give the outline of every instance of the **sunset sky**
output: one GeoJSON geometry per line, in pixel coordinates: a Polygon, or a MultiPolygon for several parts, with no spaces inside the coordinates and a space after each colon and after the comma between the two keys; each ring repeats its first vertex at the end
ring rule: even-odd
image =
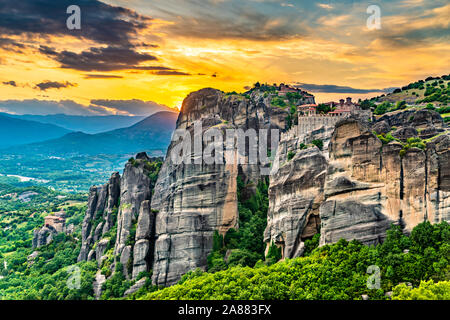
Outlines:
{"type": "Polygon", "coordinates": [[[334,100],[348,96],[362,98],[381,94],[383,89],[401,86],[426,77],[450,73],[450,41],[449,36],[450,4],[448,0],[355,1],[249,0],[93,0],[1,0],[0,5],[0,110],[13,113],[122,114],[139,114],[131,106],[134,102],[146,105],[164,104],[170,107],[179,107],[187,93],[206,87],[242,92],[256,82],[300,84],[315,95],[318,102],[334,100]],[[66,8],[74,4],[81,7],[81,30],[68,30],[66,26],[66,8]],[[366,11],[369,5],[378,5],[381,10],[381,30],[368,30],[366,23],[370,15],[366,11]]]}

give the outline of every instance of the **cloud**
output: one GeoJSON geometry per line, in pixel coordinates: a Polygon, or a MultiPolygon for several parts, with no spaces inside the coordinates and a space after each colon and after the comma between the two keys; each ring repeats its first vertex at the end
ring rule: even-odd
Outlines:
{"type": "Polygon", "coordinates": [[[52,81],[43,81],[43,82],[36,84],[35,88],[36,88],[42,91],[46,91],[46,90],[54,88],[57,89],[73,87],[77,86],[77,84],[68,82],[69,81],[64,82],[52,81]]]}
{"type": "Polygon", "coordinates": [[[115,113],[119,113],[135,115],[149,115],[156,112],[161,111],[172,111],[174,110],[164,105],[162,105],[152,101],[144,101],[136,99],[128,100],[106,100],[98,99],[96,100],[91,100],[91,106],[105,108],[108,110],[114,110],[115,113]]]}
{"type": "Polygon", "coordinates": [[[112,114],[103,108],[92,108],[75,102],[71,100],[52,101],[46,100],[28,99],[26,100],[6,100],[0,101],[0,111],[15,114],[28,114],[39,115],[56,114],[79,115],[105,115],[112,114]]]}
{"type": "Polygon", "coordinates": [[[58,52],[51,48],[42,45],[39,50],[42,53],[53,58],[61,64],[61,68],[66,68],[84,71],[108,71],[130,69],[139,69],[138,64],[142,62],[153,61],[159,60],[155,56],[145,53],[140,53],[129,47],[116,47],[112,46],[104,47],[92,47],[89,49],[80,53],[73,52],[64,50],[65,51],[58,52]]]}
{"type": "Polygon", "coordinates": [[[131,43],[131,39],[137,34],[148,27],[153,19],[139,14],[132,10],[125,8],[111,5],[95,0],[81,0],[77,1],[69,0],[38,0],[40,1],[26,0],[21,1],[13,0],[2,0],[0,3],[0,34],[7,35],[49,35],[82,37],[97,42],[112,45],[126,45],[131,43]],[[69,30],[66,25],[66,21],[69,16],[66,12],[67,8],[75,3],[81,8],[82,22],[82,26],[81,30],[69,30]]]}
{"type": "Polygon", "coordinates": [[[115,75],[97,74],[85,74],[84,77],[84,79],[120,79],[124,77],[122,76],[115,75]]]}
{"type": "Polygon", "coordinates": [[[0,48],[9,51],[16,52],[20,53],[25,47],[25,45],[11,39],[7,38],[0,38],[0,48]]]}
{"type": "Polygon", "coordinates": [[[5,85],[9,85],[15,87],[17,87],[17,83],[14,81],[6,81],[2,83],[5,85]]]}
{"type": "Polygon", "coordinates": [[[92,47],[87,50],[77,53],[69,51],[64,51],[58,52],[52,48],[45,46],[40,46],[39,51],[43,54],[59,62],[62,68],[72,69],[82,71],[99,71],[106,72],[110,71],[127,70],[156,71],[153,74],[162,75],[190,75],[186,73],[164,66],[156,66],[142,65],[141,63],[153,61],[159,61],[155,56],[147,53],[136,52],[133,46],[125,47],[117,47],[113,46],[103,47],[92,47]]]}
{"type": "Polygon", "coordinates": [[[386,92],[386,90],[384,89],[360,89],[347,86],[329,85],[311,84],[301,83],[297,83],[296,87],[299,87],[307,91],[313,92],[328,93],[343,93],[364,94],[376,92],[386,92]]]}
{"type": "Polygon", "coordinates": [[[24,114],[41,115],[56,114],[79,115],[87,116],[100,115],[134,115],[147,116],[160,111],[178,111],[152,101],[132,100],[91,100],[90,104],[86,105],[80,104],[70,100],[53,101],[47,100],[27,99],[29,100],[6,100],[0,101],[0,112],[4,112],[14,114],[24,114]]]}
{"type": "Polygon", "coordinates": [[[333,9],[333,6],[329,4],[318,3],[317,6],[321,7],[321,8],[329,10],[333,9]]]}
{"type": "Polygon", "coordinates": [[[351,18],[351,15],[347,14],[342,15],[323,16],[318,19],[318,23],[325,26],[334,28],[342,26],[348,24],[348,22],[351,18]]]}
{"type": "Polygon", "coordinates": [[[209,39],[243,39],[257,41],[276,41],[304,37],[307,33],[306,23],[292,5],[288,2],[280,3],[276,1],[243,1],[233,0],[217,2],[207,4],[203,1],[190,0],[192,1],[168,0],[163,3],[157,1],[150,5],[155,7],[152,13],[170,22],[162,29],[172,35],[192,38],[209,39]]]}
{"type": "MultiPolygon", "coordinates": [[[[450,8],[450,4],[446,4],[435,8],[407,15],[399,15],[387,17],[382,20],[382,29],[380,30],[378,38],[374,40],[374,45],[378,44],[383,47],[398,49],[413,47],[422,47],[440,42],[447,44],[449,39],[450,25],[449,18],[450,8]]],[[[416,0],[410,3],[418,3],[416,0]]]]}
{"type": "Polygon", "coordinates": [[[163,75],[161,76],[167,75],[184,76],[190,76],[191,74],[183,72],[177,71],[167,71],[164,70],[160,71],[156,71],[151,74],[159,75],[163,75]]]}

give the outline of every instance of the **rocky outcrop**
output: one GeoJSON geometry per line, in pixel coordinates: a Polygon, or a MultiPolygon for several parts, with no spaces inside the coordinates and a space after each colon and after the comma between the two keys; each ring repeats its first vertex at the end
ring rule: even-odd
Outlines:
{"type": "Polygon", "coordinates": [[[118,172],[115,172],[111,177],[107,185],[107,189],[108,195],[105,208],[105,217],[102,230],[102,236],[106,234],[113,226],[116,223],[114,215],[115,210],[117,210],[118,200],[120,196],[120,176],[118,172]]]}
{"type": "MultiPolygon", "coordinates": [[[[97,187],[91,187],[89,194],[88,205],[82,227],[82,243],[78,261],[97,260],[100,267],[110,255],[116,256],[123,267],[122,271],[127,279],[136,278],[140,272],[146,272],[152,269],[154,248],[154,224],[156,212],[151,210],[150,201],[154,186],[152,162],[161,160],[161,158],[149,158],[146,153],[139,153],[126,164],[122,177],[118,173],[114,173],[107,184],[97,187]],[[110,241],[115,236],[115,242],[110,241]]],[[[115,264],[113,264],[110,269],[115,271],[115,264]]]]}
{"type": "MultiPolygon", "coordinates": [[[[332,120],[318,118],[311,130],[300,130],[299,126],[288,128],[292,116],[289,110],[271,105],[271,95],[255,90],[246,95],[226,94],[218,90],[207,88],[190,94],[184,101],[177,123],[177,129],[157,178],[150,159],[143,152],[127,163],[122,178],[116,172],[107,185],[91,188],[86,215],[83,222],[82,243],[79,260],[97,260],[100,265],[113,255],[115,263],[120,262],[126,279],[137,279],[142,272],[153,271],[152,280],[154,285],[165,286],[174,284],[186,273],[197,268],[206,269],[208,256],[212,250],[213,236],[216,231],[224,236],[230,228],[239,228],[237,185],[238,176],[247,187],[240,194],[242,199],[252,195],[268,164],[260,162],[249,164],[250,148],[223,150],[228,145],[228,132],[235,130],[243,131],[279,129],[282,133],[270,176],[268,217],[264,238],[267,245],[274,244],[282,248],[283,258],[292,258],[303,254],[305,241],[320,232],[320,244],[333,243],[342,238],[349,240],[356,239],[366,244],[376,244],[382,241],[391,223],[400,224],[406,233],[423,220],[437,222],[450,219],[450,183],[449,160],[450,138],[445,125],[438,114],[425,110],[406,110],[385,115],[376,119],[367,112],[332,120]],[[418,149],[407,144],[414,137],[429,139],[418,149]],[[208,162],[202,153],[197,153],[197,148],[212,151],[214,162],[208,162]],[[376,134],[391,134],[394,140],[387,144],[380,141],[376,134]],[[323,142],[323,151],[310,143],[319,139],[323,142]],[[118,230],[115,243],[111,247],[114,230],[118,230]]],[[[142,280],[126,294],[134,292],[146,282],[142,280]]],[[[264,153],[276,153],[269,144],[264,153]]],[[[230,249],[225,258],[230,258],[230,249]]]]}
{"type": "Polygon", "coordinates": [[[58,233],[55,229],[50,226],[45,226],[41,228],[34,230],[32,243],[33,249],[38,248],[42,246],[50,244],[53,240],[53,237],[58,233]]]}
{"type": "Polygon", "coordinates": [[[29,255],[27,256],[27,260],[28,266],[30,266],[34,264],[35,260],[39,255],[39,252],[38,251],[34,251],[29,255]]]}
{"type": "Polygon", "coordinates": [[[102,285],[105,283],[106,279],[105,275],[102,274],[100,270],[96,273],[96,275],[93,283],[93,287],[94,295],[98,301],[101,297],[102,291],[102,285]]]}
{"type": "Polygon", "coordinates": [[[145,153],[139,153],[133,162],[128,162],[125,167],[120,186],[120,206],[118,215],[117,232],[117,238],[114,251],[115,255],[120,255],[125,246],[130,233],[131,226],[137,222],[139,212],[142,202],[150,200],[152,191],[150,178],[147,174],[146,163],[150,161],[150,160],[145,153]]]}
{"type": "Polygon", "coordinates": [[[270,178],[268,223],[265,234],[265,241],[269,244],[273,242],[283,247],[283,256],[290,258],[301,254],[302,241],[312,236],[311,223],[306,222],[307,215],[314,217],[317,212],[320,219],[321,244],[332,243],[342,238],[349,240],[356,239],[366,244],[376,244],[383,241],[387,229],[391,223],[400,224],[407,233],[416,225],[426,220],[436,223],[443,221],[450,221],[449,194],[449,170],[450,136],[441,118],[437,113],[426,110],[410,110],[385,115],[376,122],[371,124],[352,117],[338,122],[331,136],[328,148],[329,158],[316,156],[322,154],[314,147],[302,151],[295,136],[281,141],[279,150],[280,160],[280,171],[270,178]],[[425,137],[422,132],[434,132],[434,136],[441,134],[427,142],[424,150],[417,148],[405,149],[401,142],[394,141],[385,145],[371,132],[386,133],[394,131],[392,135],[404,143],[410,137],[425,137]],[[286,158],[287,152],[291,153],[292,160],[286,158]]]}
{"type": "Polygon", "coordinates": [[[145,286],[147,279],[145,278],[143,278],[139,280],[127,290],[125,291],[124,296],[127,296],[133,294],[143,287],[145,286]]]}
{"type": "Polygon", "coordinates": [[[327,165],[327,161],[317,147],[304,150],[296,148],[297,152],[293,158],[289,160],[286,154],[282,152],[280,154],[280,162],[284,162],[276,174],[270,176],[268,222],[264,237],[267,243],[274,243],[283,248],[282,252],[282,256],[288,258],[299,256],[302,254],[302,243],[305,238],[303,232],[310,221],[314,224],[308,226],[313,229],[306,233],[317,233],[317,229],[318,225],[315,225],[315,217],[319,215],[318,207],[323,198],[323,190],[327,165]]]}
{"type": "MultiPolygon", "coordinates": [[[[157,285],[170,285],[176,283],[184,273],[197,268],[206,269],[208,255],[212,249],[212,239],[215,229],[224,235],[229,229],[238,227],[237,192],[237,175],[244,181],[258,182],[261,176],[260,165],[250,164],[247,159],[240,164],[230,161],[227,154],[220,154],[223,163],[208,164],[191,149],[183,156],[193,160],[190,164],[173,162],[171,155],[179,148],[179,142],[175,141],[169,147],[166,160],[160,172],[152,202],[152,209],[157,210],[156,227],[155,261],[153,268],[153,283],[157,285]]],[[[203,136],[206,131],[213,127],[224,133],[229,129],[256,129],[285,129],[287,125],[286,120],[289,110],[270,106],[270,98],[255,92],[248,97],[232,95],[227,97],[223,92],[213,89],[205,89],[192,93],[184,100],[177,124],[177,130],[183,129],[189,132],[192,147],[196,137],[203,136]]],[[[224,141],[215,141],[219,146],[223,146],[224,141]]],[[[237,150],[233,149],[231,154],[238,156],[237,150]]],[[[248,153],[238,154],[245,159],[248,153]]],[[[205,148],[208,144],[204,141],[200,141],[205,148]]]]}
{"type": "Polygon", "coordinates": [[[152,268],[155,239],[155,228],[156,212],[151,210],[150,205],[150,201],[144,201],[141,205],[137,224],[136,235],[136,242],[134,246],[133,257],[133,264],[132,277],[136,279],[141,272],[145,272],[152,268]]]}
{"type": "Polygon", "coordinates": [[[385,128],[380,132],[386,133],[396,128],[396,134],[400,135],[400,138],[405,137],[410,137],[414,136],[414,132],[410,129],[412,128],[418,131],[417,133],[420,138],[424,139],[428,139],[446,130],[446,126],[443,122],[441,117],[437,112],[424,109],[421,110],[410,109],[406,110],[401,110],[383,115],[377,122],[374,127],[374,131],[379,131],[380,125],[385,128]],[[401,134],[405,129],[407,134],[406,136],[401,134]]]}

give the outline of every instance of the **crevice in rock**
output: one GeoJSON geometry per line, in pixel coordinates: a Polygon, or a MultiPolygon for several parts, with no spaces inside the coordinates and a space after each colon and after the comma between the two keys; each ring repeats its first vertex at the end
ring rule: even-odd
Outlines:
{"type": "Polygon", "coordinates": [[[151,227],[149,239],[149,248],[146,258],[145,256],[145,260],[147,264],[147,271],[148,271],[153,267],[155,248],[156,238],[155,233],[156,235],[156,218],[157,212],[154,212],[155,217],[154,218],[153,223],[151,227]]]}
{"type": "Polygon", "coordinates": [[[170,260],[172,245],[171,237],[169,237],[169,246],[167,252],[167,258],[165,271],[164,276],[164,286],[166,286],[168,282],[167,283],[167,278],[169,274],[170,262],[172,260],[170,260]]]}
{"type": "Polygon", "coordinates": [[[427,195],[428,191],[428,154],[425,150],[425,162],[424,166],[425,174],[424,180],[425,178],[424,193],[424,206],[425,210],[424,221],[427,221],[428,219],[428,205],[427,207],[428,202],[427,199],[428,199],[427,195]]]}
{"type": "Polygon", "coordinates": [[[404,194],[404,171],[403,164],[403,160],[401,157],[400,164],[400,191],[399,189],[400,195],[399,193],[400,200],[403,200],[404,194]]]}

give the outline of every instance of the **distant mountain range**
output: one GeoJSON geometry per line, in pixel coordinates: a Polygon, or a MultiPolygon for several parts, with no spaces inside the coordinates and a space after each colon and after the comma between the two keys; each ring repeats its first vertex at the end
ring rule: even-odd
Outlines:
{"type": "MultiPolygon", "coordinates": [[[[119,154],[135,153],[140,151],[151,150],[165,150],[169,145],[172,133],[174,131],[178,114],[174,112],[163,111],[152,115],[129,127],[96,134],[88,134],[81,132],[71,132],[61,137],[47,141],[12,147],[1,151],[2,154],[27,155],[28,154],[45,156],[64,157],[70,157],[80,155],[119,154]]],[[[19,121],[26,121],[22,120],[13,119],[19,121]]],[[[3,140],[3,135],[0,139],[3,140]]]]}
{"type": "Polygon", "coordinates": [[[46,124],[34,121],[24,120],[8,116],[4,114],[0,114],[0,149],[16,145],[27,144],[61,137],[71,132],[70,130],[53,124],[46,124]]]}
{"type": "Polygon", "coordinates": [[[105,116],[80,116],[60,114],[50,115],[16,115],[1,113],[0,114],[8,117],[23,120],[34,121],[36,122],[55,125],[71,131],[88,133],[89,134],[94,134],[131,126],[144,119],[144,116],[121,116],[117,115],[105,116]]]}

